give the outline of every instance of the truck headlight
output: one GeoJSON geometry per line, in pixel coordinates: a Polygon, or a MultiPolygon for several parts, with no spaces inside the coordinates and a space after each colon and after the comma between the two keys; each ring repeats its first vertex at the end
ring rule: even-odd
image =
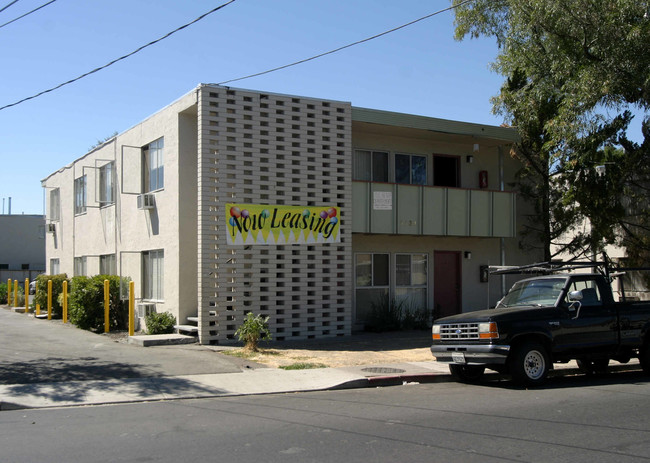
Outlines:
{"type": "Polygon", "coordinates": [[[479,337],[481,339],[498,339],[499,335],[497,325],[495,322],[486,322],[484,323],[479,323],[478,327],[479,337]]]}
{"type": "Polygon", "coordinates": [[[440,332],[440,325],[438,325],[434,324],[432,327],[432,339],[435,340],[439,340],[441,339],[440,332]]]}

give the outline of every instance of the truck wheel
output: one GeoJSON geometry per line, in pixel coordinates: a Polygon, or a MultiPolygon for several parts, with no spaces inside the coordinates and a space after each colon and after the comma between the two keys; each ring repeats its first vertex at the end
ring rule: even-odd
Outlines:
{"type": "Polygon", "coordinates": [[[585,374],[589,375],[598,374],[596,375],[605,374],[607,371],[609,359],[580,360],[577,361],[578,368],[585,374]]]}
{"type": "Polygon", "coordinates": [[[514,381],[523,385],[533,386],[542,384],[545,380],[549,369],[550,360],[544,347],[538,343],[531,342],[525,343],[517,347],[514,351],[509,362],[510,372],[514,381]]]}
{"type": "Polygon", "coordinates": [[[650,375],[650,342],[645,342],[639,350],[639,361],[644,373],[650,375]]]}
{"type": "Polygon", "coordinates": [[[459,381],[466,383],[478,383],[483,376],[485,369],[486,368],[482,366],[466,365],[450,364],[449,367],[452,377],[459,381]]]}

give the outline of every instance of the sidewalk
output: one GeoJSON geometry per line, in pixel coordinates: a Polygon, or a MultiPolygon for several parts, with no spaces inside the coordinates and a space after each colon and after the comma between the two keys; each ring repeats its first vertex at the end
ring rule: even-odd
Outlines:
{"type": "MultiPolygon", "coordinates": [[[[349,365],[345,366],[299,370],[284,370],[233,358],[218,353],[219,348],[194,345],[190,346],[143,347],[105,342],[106,338],[65,325],[39,320],[0,309],[0,332],[2,336],[0,366],[0,410],[75,406],[263,394],[390,386],[414,383],[429,383],[452,380],[447,366],[433,361],[408,361],[409,352],[428,349],[428,332],[361,334],[349,337],[299,342],[274,343],[271,347],[301,350],[307,358],[311,352],[347,358],[349,365]],[[401,351],[403,360],[370,365],[354,363],[390,348],[391,358],[398,358],[401,351]],[[46,339],[47,343],[40,352],[34,350],[33,345],[46,339]],[[76,351],[69,354],[72,345],[84,351],[84,358],[76,351]],[[48,350],[55,355],[43,354],[48,350]],[[37,340],[28,339],[33,335],[37,340]]],[[[574,374],[578,371],[575,362],[556,366],[553,374],[574,374]]],[[[627,368],[639,368],[633,361],[627,368]]]]}

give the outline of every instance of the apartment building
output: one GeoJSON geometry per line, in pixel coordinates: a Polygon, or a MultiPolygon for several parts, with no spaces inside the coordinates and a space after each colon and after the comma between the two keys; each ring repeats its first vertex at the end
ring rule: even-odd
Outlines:
{"type": "Polygon", "coordinates": [[[188,317],[197,317],[200,343],[229,343],[247,311],[269,316],[273,339],[282,340],[345,336],[363,325],[379,296],[406,300],[438,316],[492,306],[502,295],[506,282],[487,277],[486,265],[526,263],[536,259],[519,251],[517,221],[526,208],[506,186],[512,183],[519,165],[507,154],[518,135],[510,129],[353,107],[351,103],[203,84],[155,114],[42,180],[47,199],[47,272],[72,275],[117,274],[134,280],[141,315],[148,310],[172,312],[182,324],[188,317]]]}

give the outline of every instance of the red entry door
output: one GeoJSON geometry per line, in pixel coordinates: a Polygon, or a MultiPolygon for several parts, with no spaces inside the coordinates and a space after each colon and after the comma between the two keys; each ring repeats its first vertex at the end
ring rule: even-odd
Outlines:
{"type": "Polygon", "coordinates": [[[461,301],[460,256],[460,252],[454,251],[434,251],[434,317],[439,318],[460,313],[461,311],[461,301]]]}

